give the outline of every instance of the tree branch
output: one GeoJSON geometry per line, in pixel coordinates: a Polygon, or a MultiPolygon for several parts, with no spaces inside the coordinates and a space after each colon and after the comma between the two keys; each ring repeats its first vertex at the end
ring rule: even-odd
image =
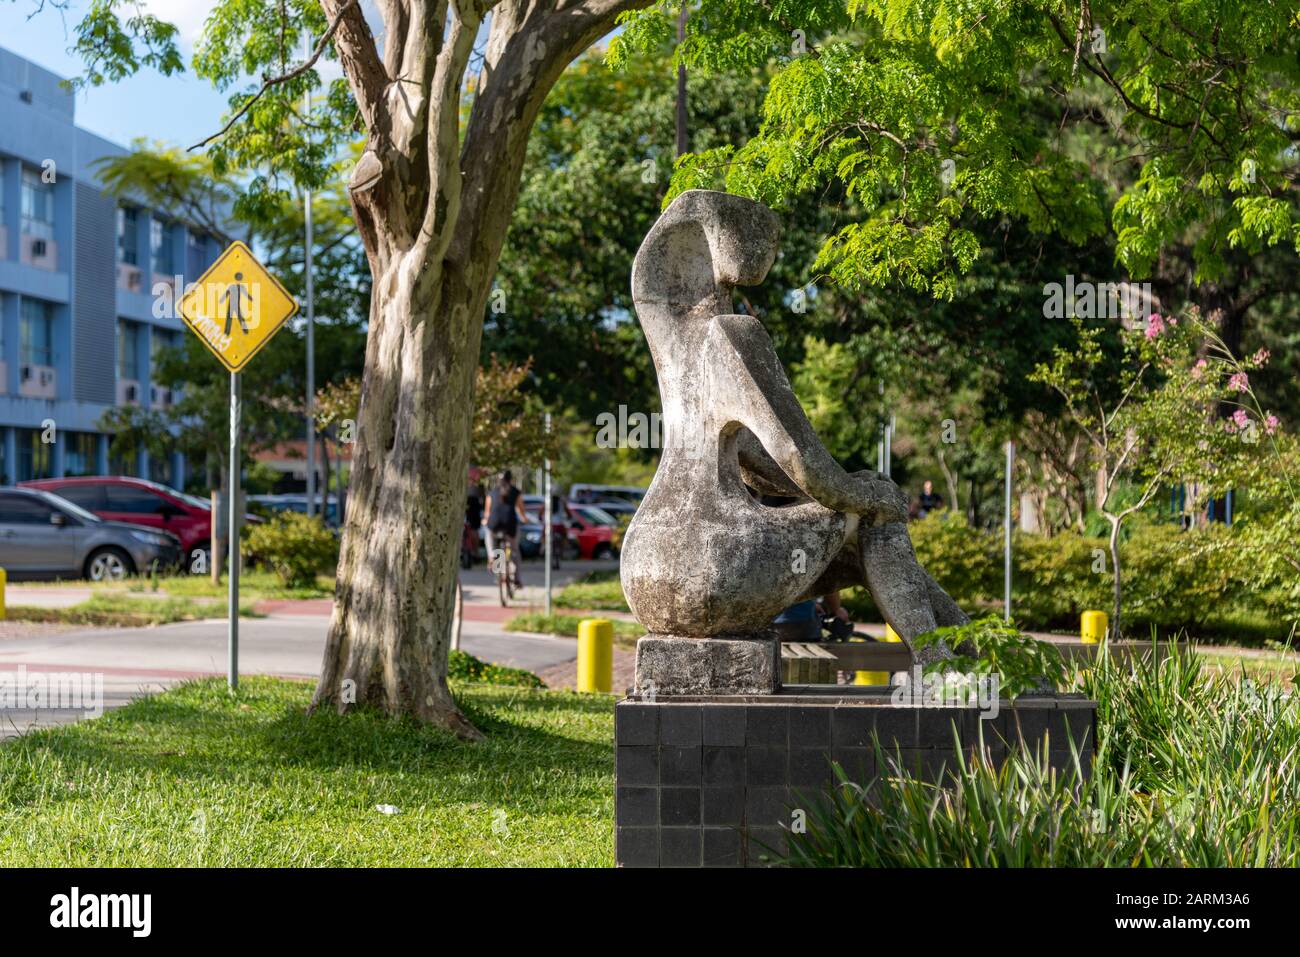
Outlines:
{"type": "MultiPolygon", "coordinates": [[[[223,136],[272,88],[302,76],[316,64],[335,35],[343,24],[345,15],[353,11],[364,25],[357,0],[342,0],[342,6],[337,9],[326,31],[320,38],[308,59],[293,69],[275,76],[264,76],[262,85],[234,114],[219,131],[188,147],[188,151],[196,150],[223,136]]],[[[323,0],[323,5],[330,6],[335,0],[323,0]]],[[[369,43],[373,51],[373,37],[369,43]]]]}

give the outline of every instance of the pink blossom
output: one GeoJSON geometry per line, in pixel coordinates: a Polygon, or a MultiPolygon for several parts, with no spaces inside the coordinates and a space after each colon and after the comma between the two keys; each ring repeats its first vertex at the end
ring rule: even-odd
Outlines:
{"type": "Polygon", "coordinates": [[[1252,357],[1252,363],[1257,366],[1262,366],[1268,362],[1271,354],[1268,349],[1260,348],[1252,357]]]}
{"type": "Polygon", "coordinates": [[[1145,333],[1146,338],[1152,339],[1158,336],[1164,331],[1165,327],[1164,321],[1160,314],[1154,312],[1148,319],[1148,324],[1145,333]]]}
{"type": "Polygon", "coordinates": [[[1192,376],[1197,379],[1200,379],[1207,365],[1207,360],[1203,358],[1197,361],[1192,371],[1192,376]]]}
{"type": "Polygon", "coordinates": [[[1237,372],[1230,377],[1228,384],[1229,389],[1239,392],[1247,392],[1249,387],[1248,377],[1245,372],[1237,372]]]}
{"type": "Polygon", "coordinates": [[[1248,412],[1244,409],[1239,409],[1233,414],[1232,418],[1238,428],[1246,428],[1249,423],[1250,419],[1248,412]]]}
{"type": "Polygon", "coordinates": [[[1225,431],[1230,434],[1234,434],[1238,431],[1237,427],[1232,419],[1229,419],[1224,422],[1225,431]]]}
{"type": "Polygon", "coordinates": [[[1277,417],[1270,413],[1265,420],[1265,431],[1267,435],[1272,435],[1277,429],[1280,423],[1277,417]]]}

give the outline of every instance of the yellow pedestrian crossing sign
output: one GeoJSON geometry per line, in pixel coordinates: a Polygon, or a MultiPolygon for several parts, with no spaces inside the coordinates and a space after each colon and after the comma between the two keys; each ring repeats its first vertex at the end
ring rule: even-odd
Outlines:
{"type": "Polygon", "coordinates": [[[298,309],[297,302],[254,256],[244,242],[234,241],[195,284],[188,287],[181,301],[180,310],[184,321],[231,372],[239,372],[298,309]]]}

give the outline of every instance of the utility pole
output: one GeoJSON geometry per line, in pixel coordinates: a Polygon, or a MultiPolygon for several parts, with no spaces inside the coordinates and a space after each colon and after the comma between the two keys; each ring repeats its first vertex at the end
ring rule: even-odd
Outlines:
{"type": "MultiPolygon", "coordinates": [[[[316,433],[314,417],[314,302],[313,249],[313,192],[309,189],[304,191],[305,243],[306,350],[306,455],[307,465],[306,488],[306,513],[309,517],[315,514],[316,478],[316,433]]],[[[311,36],[304,36],[307,58],[311,55],[311,36]]],[[[311,103],[311,94],[309,89],[306,95],[306,112],[310,117],[311,103]]],[[[328,509],[322,507],[322,514],[326,514],[328,509]]]]}
{"type": "MultiPolygon", "coordinates": [[[[676,156],[680,157],[689,151],[687,95],[687,72],[684,64],[679,64],[677,74],[676,107],[676,156]]],[[[677,37],[679,48],[684,42],[689,7],[683,2],[677,26],[677,37]]]]}
{"type": "Polygon", "coordinates": [[[1006,459],[1004,521],[1004,619],[1009,622],[1011,618],[1012,596],[1012,497],[1015,448],[1014,442],[1009,440],[1006,444],[1006,459]]]}
{"type": "MultiPolygon", "coordinates": [[[[549,455],[544,459],[543,472],[543,487],[542,492],[544,497],[543,514],[544,568],[544,589],[545,593],[544,612],[549,617],[552,613],[552,557],[554,547],[552,529],[553,518],[552,509],[552,487],[551,462],[549,455]]],[[[544,420],[545,426],[545,434],[549,436],[551,429],[551,413],[546,411],[544,420]]]]}

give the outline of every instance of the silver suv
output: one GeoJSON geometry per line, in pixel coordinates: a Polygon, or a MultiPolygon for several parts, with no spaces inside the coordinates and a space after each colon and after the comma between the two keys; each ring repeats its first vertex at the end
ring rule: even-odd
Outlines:
{"type": "Polygon", "coordinates": [[[62,577],[83,577],[96,581],[109,581],[148,571],[156,562],[159,570],[171,569],[181,561],[181,541],[170,533],[120,522],[107,521],[54,494],[26,488],[4,488],[0,490],[0,564],[11,578],[62,577]]]}

